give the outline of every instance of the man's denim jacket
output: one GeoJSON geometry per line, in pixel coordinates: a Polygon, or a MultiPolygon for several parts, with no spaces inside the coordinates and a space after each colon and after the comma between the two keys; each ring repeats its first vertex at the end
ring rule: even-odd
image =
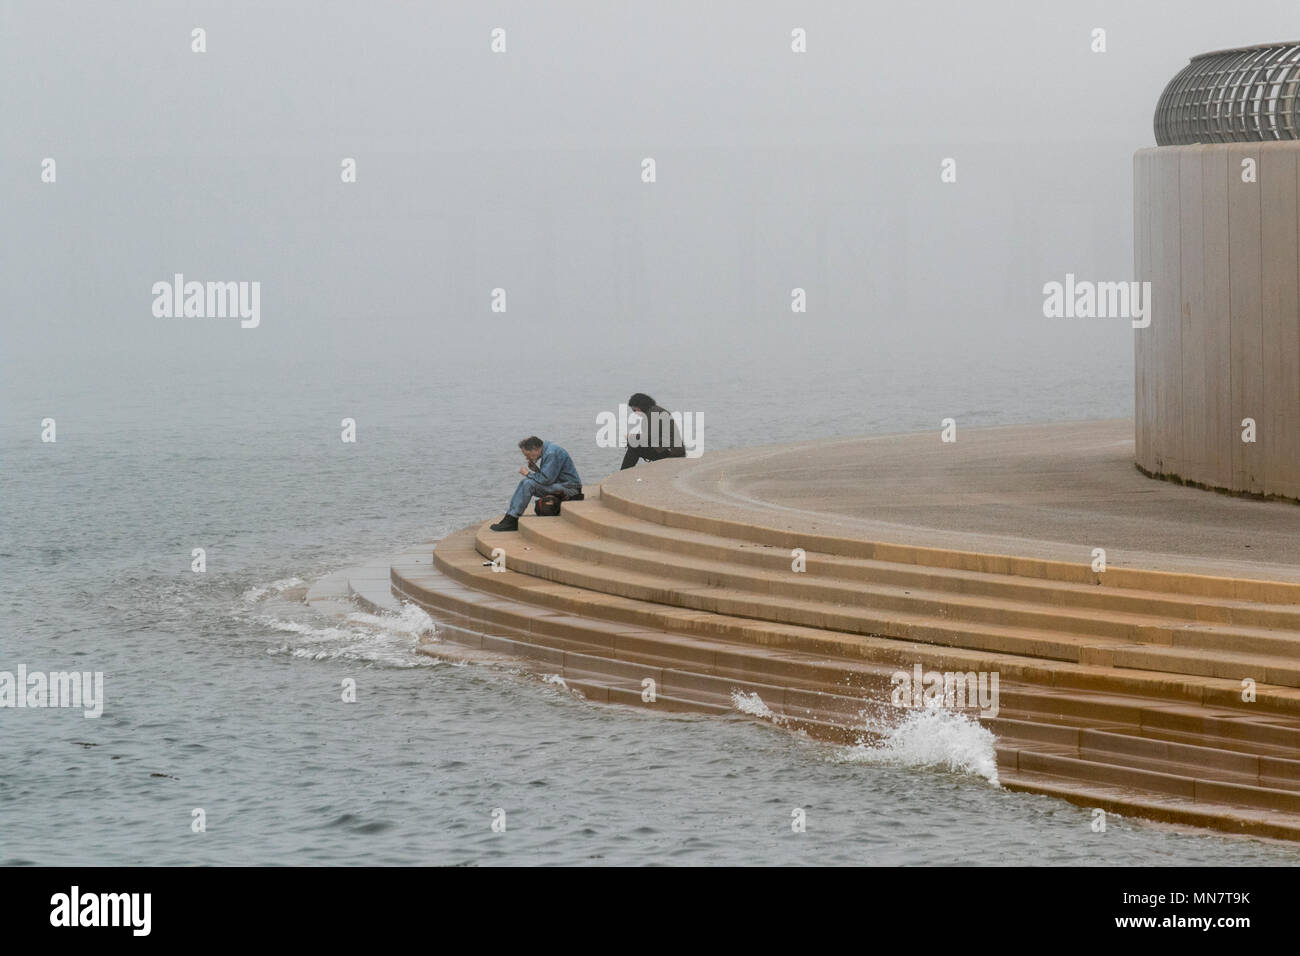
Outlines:
{"type": "Polygon", "coordinates": [[[530,474],[526,477],[540,487],[550,488],[558,484],[576,493],[581,486],[581,481],[571,458],[565,449],[558,445],[544,440],[541,455],[535,465],[530,465],[530,474]]]}

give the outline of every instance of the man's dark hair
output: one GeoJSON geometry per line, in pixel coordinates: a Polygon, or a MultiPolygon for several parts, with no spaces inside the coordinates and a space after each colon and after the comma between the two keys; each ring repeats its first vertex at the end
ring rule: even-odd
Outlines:
{"type": "Polygon", "coordinates": [[[640,410],[647,410],[656,405],[654,399],[644,393],[635,393],[628,399],[627,404],[630,408],[634,408],[640,410]]]}
{"type": "Polygon", "coordinates": [[[519,448],[523,450],[531,450],[543,447],[543,441],[534,435],[524,439],[519,442],[519,448]]]}

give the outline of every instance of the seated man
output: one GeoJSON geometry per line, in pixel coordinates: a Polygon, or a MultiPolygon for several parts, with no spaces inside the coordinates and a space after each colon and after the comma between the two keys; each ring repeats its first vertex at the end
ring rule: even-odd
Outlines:
{"type": "Polygon", "coordinates": [[[655,403],[654,399],[643,393],[636,393],[628,399],[627,404],[630,410],[637,413],[644,419],[639,435],[628,435],[628,447],[620,469],[624,470],[635,466],[639,460],[654,461],[665,458],[686,456],[686,450],[670,413],[655,403]]]}
{"type": "Polygon", "coordinates": [[[581,493],[581,481],[570,456],[562,447],[533,436],[518,443],[528,463],[519,469],[523,477],[515,491],[506,514],[501,521],[490,526],[493,531],[518,531],[518,517],[524,513],[532,497],[539,497],[550,494],[559,494],[566,498],[572,498],[581,493]]]}

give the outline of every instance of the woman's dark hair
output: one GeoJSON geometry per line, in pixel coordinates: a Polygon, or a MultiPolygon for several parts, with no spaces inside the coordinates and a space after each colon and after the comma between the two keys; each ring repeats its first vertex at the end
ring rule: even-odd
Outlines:
{"type": "Polygon", "coordinates": [[[654,399],[644,393],[635,393],[628,399],[627,404],[629,407],[641,410],[647,410],[656,405],[654,399]]]}
{"type": "Polygon", "coordinates": [[[524,439],[519,442],[519,448],[523,450],[531,450],[543,447],[543,441],[534,435],[524,439]]]}

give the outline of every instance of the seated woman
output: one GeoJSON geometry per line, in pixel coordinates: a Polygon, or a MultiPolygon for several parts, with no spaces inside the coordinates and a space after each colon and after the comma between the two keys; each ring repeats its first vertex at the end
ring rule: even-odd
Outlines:
{"type": "Polygon", "coordinates": [[[627,450],[621,466],[622,470],[634,467],[639,460],[654,461],[666,458],[686,456],[686,450],[671,413],[656,404],[653,398],[643,393],[635,393],[627,401],[627,407],[645,419],[641,431],[636,435],[629,435],[627,450]]]}

